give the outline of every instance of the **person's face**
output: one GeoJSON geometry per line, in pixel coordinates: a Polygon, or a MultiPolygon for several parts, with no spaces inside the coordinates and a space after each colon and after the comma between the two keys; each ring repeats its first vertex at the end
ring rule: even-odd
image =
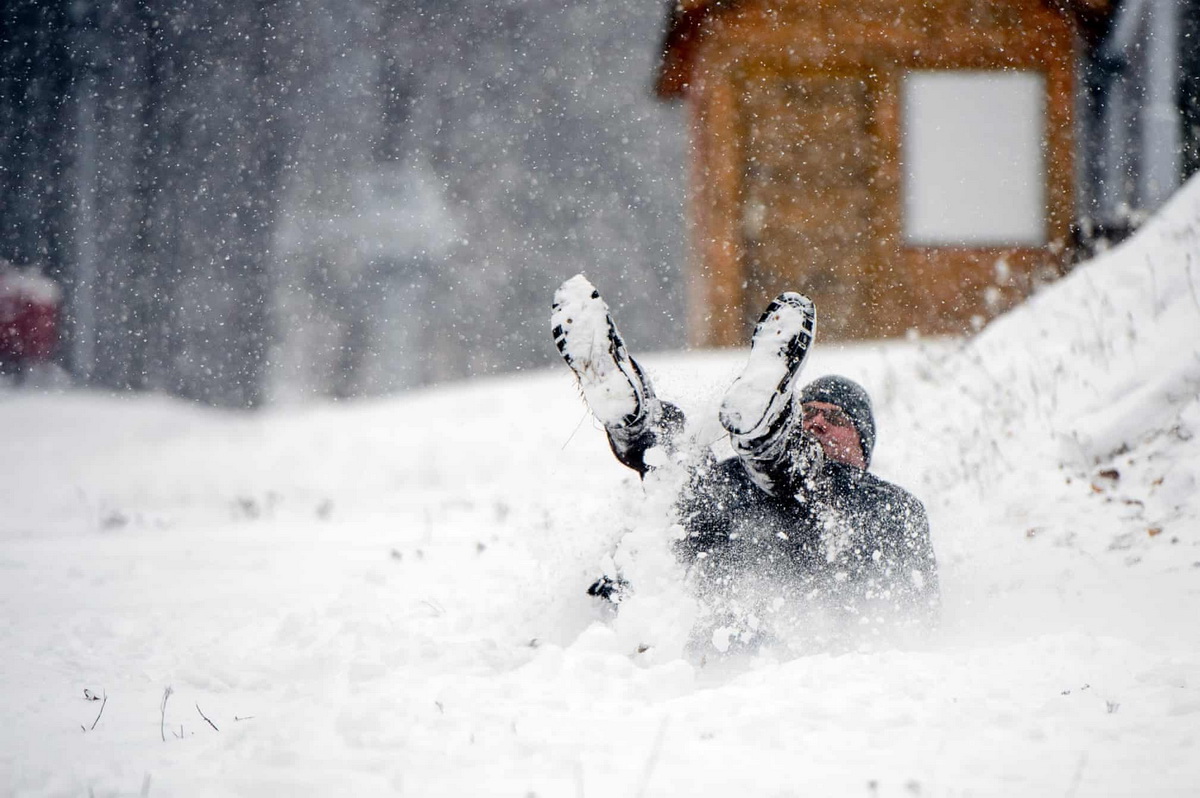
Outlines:
{"type": "Polygon", "coordinates": [[[836,405],[824,402],[812,401],[803,404],[803,429],[813,435],[820,443],[827,458],[860,468],[866,467],[859,435],[850,418],[836,405]]]}

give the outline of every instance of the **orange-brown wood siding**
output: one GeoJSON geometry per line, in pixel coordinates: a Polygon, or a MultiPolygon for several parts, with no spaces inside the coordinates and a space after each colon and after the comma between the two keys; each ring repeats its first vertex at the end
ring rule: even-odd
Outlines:
{"type": "Polygon", "coordinates": [[[929,333],[959,332],[1021,300],[1037,279],[1057,272],[1073,211],[1073,30],[1067,19],[1038,0],[939,0],[910,4],[881,0],[751,3],[709,17],[690,63],[688,97],[693,110],[692,278],[689,288],[692,341],[703,346],[743,344],[750,320],[777,290],[790,286],[804,291],[811,277],[820,313],[824,293],[825,337],[859,338],[901,334],[910,328],[929,333]],[[906,71],[916,69],[1002,69],[1036,70],[1045,76],[1047,89],[1045,142],[1047,246],[1003,248],[916,247],[903,244],[901,145],[901,80],[906,71]],[[811,127],[809,146],[844,169],[843,181],[822,181],[809,172],[811,164],[783,151],[772,167],[756,163],[770,153],[770,137],[790,134],[797,125],[811,127]],[[787,93],[820,106],[828,121],[806,118],[800,102],[772,100],[787,93]],[[831,287],[810,261],[819,257],[834,260],[822,271],[839,273],[846,285],[831,287]],[[790,237],[810,258],[791,257],[792,266],[777,265],[790,237]],[[770,174],[794,170],[795,196],[786,197],[788,181],[770,174]],[[841,238],[817,235],[822,223],[842,226],[841,238]],[[868,149],[867,162],[848,163],[846,159],[868,149]],[[856,225],[867,231],[869,241],[857,242],[856,225]],[[795,117],[774,122],[762,119],[776,113],[795,117]],[[761,228],[755,226],[763,204],[768,205],[761,228]]]}

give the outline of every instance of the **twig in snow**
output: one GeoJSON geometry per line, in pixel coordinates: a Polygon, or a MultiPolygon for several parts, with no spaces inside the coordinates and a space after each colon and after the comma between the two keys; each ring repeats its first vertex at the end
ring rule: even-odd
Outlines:
{"type": "Polygon", "coordinates": [[[561,450],[565,450],[580,428],[590,413],[585,410],[585,412],[581,417],[580,421],[561,447],[561,450]]]}
{"type": "Polygon", "coordinates": [[[214,730],[219,732],[219,729],[215,725],[202,711],[199,707],[197,701],[196,706],[197,710],[200,715],[214,730]]]}
{"type": "Polygon", "coordinates": [[[239,717],[235,715],[234,719],[236,723],[237,722],[252,719],[256,716],[249,716],[239,717]]]}
{"type": "Polygon", "coordinates": [[[573,772],[575,787],[575,791],[577,798],[584,798],[585,794],[583,766],[581,761],[577,759],[573,764],[573,772]]]}
{"type": "Polygon", "coordinates": [[[661,749],[669,719],[669,715],[664,715],[642,774],[642,778],[637,793],[640,798],[646,794],[646,789],[656,765],[661,749]]]}
{"type": "Polygon", "coordinates": [[[1196,287],[1193,280],[1191,268],[1192,264],[1192,259],[1191,252],[1187,254],[1186,274],[1193,302],[1197,309],[1200,310],[1200,298],[1198,298],[1196,287]]]}
{"type": "Polygon", "coordinates": [[[94,730],[95,727],[103,713],[107,700],[107,696],[105,691],[100,710],[96,718],[90,728],[90,730],[94,730]]]}
{"type": "Polygon", "coordinates": [[[167,686],[164,691],[160,707],[160,735],[165,743],[165,708],[170,696],[173,692],[172,686],[167,686]]]}
{"type": "Polygon", "coordinates": [[[1156,272],[1154,260],[1147,254],[1146,262],[1150,272],[1151,292],[1151,308],[1156,319],[1159,315],[1160,310],[1158,298],[1156,272]]]}
{"type": "Polygon", "coordinates": [[[1070,785],[1066,794],[1067,798],[1073,798],[1082,778],[1083,772],[1088,760],[1088,756],[1085,751],[1081,755],[1070,785]]]}

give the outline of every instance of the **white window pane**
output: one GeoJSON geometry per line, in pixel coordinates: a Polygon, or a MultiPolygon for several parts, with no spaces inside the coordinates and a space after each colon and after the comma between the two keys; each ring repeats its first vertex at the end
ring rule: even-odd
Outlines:
{"type": "Polygon", "coordinates": [[[1045,126],[1045,79],[1041,73],[1005,71],[911,71],[904,78],[903,134],[905,239],[910,244],[947,245],[1043,245],[1046,240],[1046,181],[1043,142],[1045,126]]]}

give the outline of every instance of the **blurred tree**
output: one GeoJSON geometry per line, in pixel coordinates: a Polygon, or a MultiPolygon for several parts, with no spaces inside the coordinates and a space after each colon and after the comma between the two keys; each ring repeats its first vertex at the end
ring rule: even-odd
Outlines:
{"type": "Polygon", "coordinates": [[[70,294],[68,365],[84,379],[114,388],[162,389],[211,403],[249,406],[260,402],[266,361],[268,276],[281,178],[289,141],[278,114],[278,97],[287,80],[278,73],[280,6],[273,0],[227,6],[217,2],[185,2],[169,6],[129,0],[100,3],[18,1],[4,6],[3,97],[0,190],[6,210],[0,240],[5,255],[20,263],[37,263],[64,282],[70,294]]]}
{"type": "Polygon", "coordinates": [[[63,195],[59,179],[70,160],[70,142],[59,133],[70,124],[69,89],[73,73],[67,43],[68,20],[65,3],[42,3],[37,0],[9,0],[0,10],[0,209],[0,256],[20,265],[37,264],[54,276],[64,273],[70,261],[69,243],[65,235],[69,225],[68,197],[63,195]]]}
{"type": "Polygon", "coordinates": [[[162,390],[214,404],[252,406],[273,395],[349,395],[547,362],[553,354],[544,328],[547,297],[562,278],[586,270],[628,309],[627,330],[642,349],[682,343],[677,282],[682,238],[683,125],[676,111],[658,106],[647,92],[661,9],[635,1],[582,0],[568,7],[549,0],[322,0],[258,0],[233,4],[210,0],[11,0],[2,7],[0,98],[0,257],[44,266],[67,290],[66,366],[82,381],[118,389],[162,390]]]}

